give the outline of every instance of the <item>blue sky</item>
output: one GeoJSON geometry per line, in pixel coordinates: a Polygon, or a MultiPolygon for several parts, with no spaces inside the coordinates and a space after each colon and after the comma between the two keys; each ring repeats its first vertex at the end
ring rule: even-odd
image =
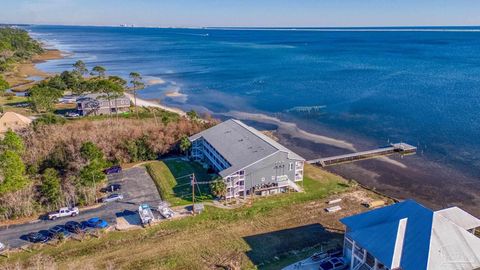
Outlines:
{"type": "Polygon", "coordinates": [[[66,24],[71,25],[116,25],[125,23],[143,26],[185,27],[216,26],[263,26],[267,27],[284,26],[404,26],[427,25],[480,25],[480,1],[474,0],[0,0],[0,23],[66,24]]]}

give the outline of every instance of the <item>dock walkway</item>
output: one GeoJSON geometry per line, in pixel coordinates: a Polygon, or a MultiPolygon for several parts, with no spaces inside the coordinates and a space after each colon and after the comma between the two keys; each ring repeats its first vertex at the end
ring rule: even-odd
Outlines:
{"type": "Polygon", "coordinates": [[[417,148],[411,145],[404,143],[394,143],[389,146],[372,150],[365,151],[353,153],[317,159],[306,161],[310,164],[318,164],[323,167],[344,163],[351,162],[359,160],[367,159],[390,155],[397,153],[404,155],[407,154],[412,154],[416,153],[417,148]]]}

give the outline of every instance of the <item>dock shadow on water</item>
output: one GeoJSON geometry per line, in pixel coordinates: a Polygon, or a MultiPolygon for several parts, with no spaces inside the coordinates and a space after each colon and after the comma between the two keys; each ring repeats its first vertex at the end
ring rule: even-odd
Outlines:
{"type": "Polygon", "coordinates": [[[251,249],[246,254],[251,261],[261,269],[268,268],[267,266],[280,260],[284,261],[287,265],[310,255],[305,251],[316,247],[323,246],[330,248],[337,246],[342,243],[343,233],[333,232],[326,230],[321,224],[311,224],[303,226],[266,233],[242,237],[251,249]]]}

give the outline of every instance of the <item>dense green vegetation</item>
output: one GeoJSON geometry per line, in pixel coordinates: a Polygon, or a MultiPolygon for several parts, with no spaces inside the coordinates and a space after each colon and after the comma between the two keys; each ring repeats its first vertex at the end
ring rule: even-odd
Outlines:
{"type": "Polygon", "coordinates": [[[4,80],[3,76],[0,75],[0,95],[3,95],[10,86],[9,86],[8,82],[4,80]]]}
{"type": "Polygon", "coordinates": [[[43,50],[40,44],[29,36],[27,31],[15,28],[5,27],[0,27],[0,72],[4,72],[10,69],[14,63],[29,59],[33,56],[44,51],[43,50]]]}
{"type": "Polygon", "coordinates": [[[25,174],[26,169],[21,157],[21,156],[25,150],[25,146],[21,137],[11,131],[7,131],[3,140],[0,141],[0,195],[5,193],[18,191],[27,185],[28,180],[25,174]]]}
{"type": "Polygon", "coordinates": [[[51,112],[53,111],[58,100],[60,98],[63,96],[63,91],[50,87],[34,86],[30,91],[29,101],[33,110],[36,112],[51,112]]]}

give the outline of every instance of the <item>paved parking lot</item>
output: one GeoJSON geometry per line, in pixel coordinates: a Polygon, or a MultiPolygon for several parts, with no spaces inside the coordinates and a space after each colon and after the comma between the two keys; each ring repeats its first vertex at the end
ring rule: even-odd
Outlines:
{"type": "Polygon", "coordinates": [[[122,189],[117,192],[123,194],[124,200],[120,201],[104,204],[97,208],[83,211],[81,209],[79,215],[75,217],[62,218],[54,221],[44,220],[36,220],[30,223],[15,225],[5,228],[0,229],[0,242],[7,244],[13,249],[30,243],[20,238],[23,235],[42,230],[47,230],[56,225],[62,225],[69,221],[82,221],[87,220],[93,217],[98,217],[105,220],[111,225],[115,225],[116,218],[126,212],[137,212],[139,203],[147,203],[153,207],[157,207],[161,200],[155,185],[153,181],[147,172],[144,167],[135,167],[117,174],[109,175],[108,178],[109,183],[121,183],[122,189]]]}

